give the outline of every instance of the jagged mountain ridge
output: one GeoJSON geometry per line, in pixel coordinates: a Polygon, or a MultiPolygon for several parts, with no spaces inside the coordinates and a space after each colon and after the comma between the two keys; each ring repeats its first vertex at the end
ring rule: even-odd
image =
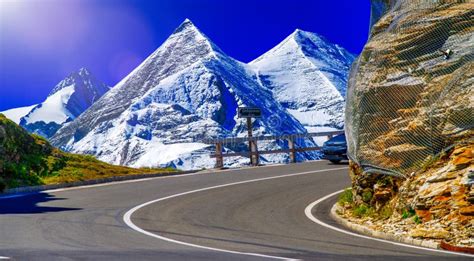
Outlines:
{"type": "Polygon", "coordinates": [[[8,110],[4,113],[31,133],[35,133],[43,136],[49,138],[64,124],[71,121],[77,117],[109,90],[109,87],[95,78],[86,68],[81,69],[72,73],[56,85],[45,100],[39,104],[27,107],[8,110]]]}
{"type": "MultiPolygon", "coordinates": [[[[191,21],[185,20],[169,38],[139,66],[74,121],[69,121],[81,113],[74,115],[65,108],[61,119],[46,124],[42,121],[28,126],[29,130],[48,137],[60,127],[65,126],[52,139],[53,144],[74,152],[93,154],[110,163],[140,166],[161,165],[166,164],[183,168],[212,167],[213,163],[208,157],[210,146],[198,142],[204,139],[245,135],[246,127],[242,120],[237,119],[236,112],[238,106],[258,106],[264,109],[264,119],[255,122],[256,134],[273,134],[296,133],[319,130],[323,127],[341,128],[344,105],[344,75],[353,56],[339,46],[330,44],[326,39],[315,34],[297,30],[280,44],[249,64],[241,63],[228,56],[193,25],[191,21]],[[183,145],[174,144],[178,142],[188,142],[183,145]]],[[[66,100],[75,93],[70,87],[70,81],[65,80],[55,87],[48,98],[54,97],[58,100],[66,100]]],[[[264,160],[277,162],[286,160],[286,155],[268,157],[264,160]]],[[[273,148],[286,145],[271,143],[259,145],[260,149],[273,148]]],[[[241,145],[234,144],[226,148],[233,150],[247,150],[241,145]]],[[[230,159],[227,164],[241,164],[245,159],[230,159]]],[[[301,157],[314,159],[319,156],[315,153],[309,153],[301,157]]]]}
{"type": "Polygon", "coordinates": [[[331,43],[323,37],[316,34],[297,29],[281,43],[250,63],[250,67],[254,70],[261,85],[271,90],[278,101],[296,118],[309,129],[313,127],[326,126],[341,129],[343,125],[344,103],[347,80],[350,67],[355,57],[340,46],[331,43]]]}
{"type": "MultiPolygon", "coordinates": [[[[305,129],[296,119],[289,115],[279,103],[274,100],[272,92],[261,87],[246,64],[239,62],[228,56],[211,41],[187,19],[163,44],[140,65],[79,117],[61,129],[52,139],[53,144],[70,151],[92,154],[108,162],[136,166],[155,166],[159,164],[166,164],[183,168],[210,167],[214,166],[207,153],[195,153],[210,147],[198,141],[204,139],[246,135],[245,121],[237,118],[237,106],[256,106],[262,109],[263,118],[256,121],[254,131],[259,135],[267,134],[304,133],[305,129]],[[178,142],[189,141],[183,145],[169,145],[178,142]],[[269,120],[276,116],[279,120],[269,120]]],[[[282,144],[271,143],[262,145],[262,149],[282,146],[282,144]]],[[[286,155],[266,158],[272,161],[283,161],[286,155]]],[[[316,157],[317,153],[307,153],[300,156],[307,159],[316,157]]],[[[244,150],[237,144],[226,148],[234,150],[244,150]]],[[[312,141],[301,141],[302,145],[314,145],[312,141]]],[[[234,164],[241,159],[233,159],[227,164],[234,164]]]]}
{"type": "Polygon", "coordinates": [[[110,89],[106,84],[100,81],[91,73],[86,68],[82,68],[77,71],[71,74],[57,85],[55,87],[48,96],[51,96],[69,86],[74,85],[75,92],[71,96],[66,105],[66,109],[71,113],[74,118],[77,117],[90,107],[97,100],[110,89]]]}

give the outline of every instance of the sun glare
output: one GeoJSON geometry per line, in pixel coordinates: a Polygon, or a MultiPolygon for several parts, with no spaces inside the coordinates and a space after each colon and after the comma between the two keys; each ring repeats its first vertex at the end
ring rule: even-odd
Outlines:
{"type": "Polygon", "coordinates": [[[3,25],[3,23],[7,23],[12,19],[17,18],[22,16],[22,12],[24,12],[27,8],[27,2],[22,0],[0,0],[0,21],[3,25]]]}

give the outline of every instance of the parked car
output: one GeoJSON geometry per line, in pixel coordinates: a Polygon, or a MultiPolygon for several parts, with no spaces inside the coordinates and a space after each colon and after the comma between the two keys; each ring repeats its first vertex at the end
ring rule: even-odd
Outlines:
{"type": "Polygon", "coordinates": [[[343,160],[347,160],[347,144],[345,134],[342,134],[335,136],[324,143],[322,149],[323,155],[324,153],[323,158],[328,160],[336,164],[342,161],[343,160]]]}

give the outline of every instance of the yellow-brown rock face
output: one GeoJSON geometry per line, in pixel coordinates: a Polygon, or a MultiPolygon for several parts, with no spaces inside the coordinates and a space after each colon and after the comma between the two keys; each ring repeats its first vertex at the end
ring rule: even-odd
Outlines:
{"type": "Polygon", "coordinates": [[[349,155],[352,161],[350,168],[353,187],[354,209],[373,208],[371,219],[386,231],[407,234],[413,237],[447,241],[457,245],[474,246],[474,30],[474,1],[424,0],[373,0],[371,36],[358,60],[353,66],[349,83],[346,111],[346,134],[348,141],[349,155]]]}
{"type": "MultiPolygon", "coordinates": [[[[371,36],[360,57],[353,67],[351,74],[346,115],[346,130],[348,134],[350,154],[353,160],[364,168],[380,168],[399,174],[406,175],[419,169],[429,158],[461,140],[472,138],[474,133],[474,1],[420,1],[416,0],[404,1],[399,0],[387,1],[377,0],[372,3],[383,14],[371,29],[371,36]]],[[[379,16],[373,14],[373,21],[379,16]]]]}

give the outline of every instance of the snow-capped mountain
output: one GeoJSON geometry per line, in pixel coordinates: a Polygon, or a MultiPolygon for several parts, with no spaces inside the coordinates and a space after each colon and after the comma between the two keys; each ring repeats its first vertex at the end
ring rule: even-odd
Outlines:
{"type": "Polygon", "coordinates": [[[340,46],[328,42],[325,38],[314,33],[303,31],[298,29],[278,45],[248,64],[255,72],[257,78],[261,85],[272,91],[275,97],[292,115],[310,131],[330,127],[339,129],[343,128],[344,102],[347,80],[351,64],[355,57],[340,46]]]}
{"type": "MultiPolygon", "coordinates": [[[[241,106],[255,106],[261,108],[263,117],[254,123],[254,130],[257,135],[292,133],[305,133],[305,128],[274,99],[271,91],[261,87],[247,65],[237,61],[228,56],[193,25],[191,21],[185,20],[168,39],[139,66],[74,121],[61,128],[52,139],[53,144],[69,151],[92,154],[107,162],[135,166],[147,166],[170,165],[185,169],[204,167],[213,167],[214,163],[209,157],[209,146],[199,141],[221,137],[246,136],[245,120],[237,118],[237,108],[241,106]],[[183,144],[174,144],[177,142],[188,142],[183,144]]],[[[245,150],[245,144],[233,144],[225,147],[231,150],[245,150]]],[[[260,145],[260,149],[280,147],[285,144],[268,143],[260,145]]],[[[266,160],[277,161],[285,160],[286,155],[266,157],[266,160]]],[[[246,159],[229,159],[225,165],[239,164],[246,159]]],[[[307,159],[316,157],[317,153],[308,153],[300,156],[307,159]]],[[[300,145],[314,145],[311,140],[300,141],[300,145]]]]}
{"type": "Polygon", "coordinates": [[[62,125],[73,120],[88,108],[106,92],[110,88],[100,81],[98,81],[87,69],[83,68],[73,73],[57,84],[50,93],[45,101],[37,105],[5,111],[5,115],[19,123],[23,127],[32,133],[36,133],[48,138],[52,136],[62,125]]]}

